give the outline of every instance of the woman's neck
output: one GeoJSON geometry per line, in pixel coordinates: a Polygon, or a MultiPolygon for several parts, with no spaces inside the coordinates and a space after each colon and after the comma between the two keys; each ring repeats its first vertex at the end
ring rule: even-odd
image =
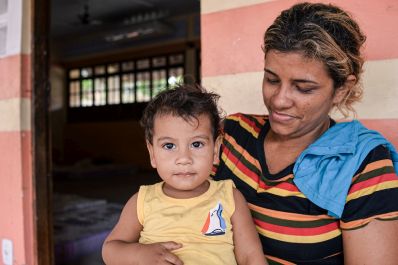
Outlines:
{"type": "Polygon", "coordinates": [[[330,118],[321,123],[317,126],[309,131],[299,135],[292,136],[288,135],[288,136],[276,134],[272,129],[267,133],[266,138],[266,142],[279,146],[281,148],[288,148],[291,150],[297,150],[304,151],[307,147],[318,139],[330,126],[330,118]]]}
{"type": "Polygon", "coordinates": [[[311,130],[307,133],[295,137],[289,136],[282,136],[275,133],[271,128],[268,132],[264,141],[264,147],[265,157],[268,169],[271,174],[275,174],[279,172],[296,161],[297,159],[304,150],[317,139],[328,129],[330,124],[330,120],[329,120],[322,123],[311,130]]]}

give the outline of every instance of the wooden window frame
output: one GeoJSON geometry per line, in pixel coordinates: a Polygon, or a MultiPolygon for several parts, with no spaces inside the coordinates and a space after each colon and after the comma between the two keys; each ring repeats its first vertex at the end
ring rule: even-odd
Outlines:
{"type": "Polygon", "coordinates": [[[184,50],[180,50],[167,53],[159,54],[143,57],[126,60],[113,61],[67,68],[67,91],[66,95],[67,101],[67,116],[68,122],[89,122],[132,119],[136,120],[140,118],[145,107],[148,101],[137,101],[137,77],[139,73],[149,72],[149,100],[153,97],[154,84],[153,75],[155,71],[166,70],[166,90],[170,87],[167,80],[170,76],[170,70],[174,68],[183,68],[183,77],[186,71],[185,67],[186,59],[184,50]],[[83,92],[82,85],[82,81],[89,78],[81,77],[81,71],[85,68],[91,68],[92,71],[91,80],[93,80],[93,95],[92,106],[81,106],[83,92]],[[130,103],[123,102],[123,74],[133,74],[134,78],[134,102],[130,103]],[[105,91],[106,105],[95,106],[95,79],[99,77],[104,77],[106,86],[105,91]],[[118,87],[120,99],[118,104],[109,104],[108,99],[109,86],[108,82],[110,77],[116,75],[119,77],[119,87],[118,87]],[[70,84],[77,80],[80,84],[80,107],[72,107],[70,103],[70,84]],[[166,60],[164,66],[153,66],[153,60],[164,56],[166,60]],[[181,62],[171,65],[170,56],[180,55],[183,57],[181,62]],[[138,69],[137,63],[143,60],[149,60],[149,66],[146,68],[138,69]],[[116,73],[109,74],[107,68],[113,64],[117,64],[119,69],[116,73]],[[100,66],[106,67],[104,75],[95,75],[95,68],[100,66]],[[129,62],[133,62],[134,66],[133,70],[123,70],[122,65],[129,62]],[[70,71],[79,70],[79,78],[70,78],[70,71]]]}

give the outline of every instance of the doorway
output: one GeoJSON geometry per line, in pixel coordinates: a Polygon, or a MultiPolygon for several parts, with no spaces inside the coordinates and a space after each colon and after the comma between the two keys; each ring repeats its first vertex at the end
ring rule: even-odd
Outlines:
{"type": "Polygon", "coordinates": [[[100,254],[101,243],[116,221],[124,203],[137,191],[140,185],[152,183],[160,180],[148,163],[143,133],[138,123],[141,113],[147,102],[161,90],[171,86],[173,81],[186,77],[199,82],[200,18],[199,1],[126,0],[113,2],[105,1],[77,1],[39,0],[34,2],[34,29],[35,33],[34,64],[34,132],[35,167],[38,223],[37,228],[39,247],[38,252],[39,264],[91,264],[103,264],[100,254]]]}

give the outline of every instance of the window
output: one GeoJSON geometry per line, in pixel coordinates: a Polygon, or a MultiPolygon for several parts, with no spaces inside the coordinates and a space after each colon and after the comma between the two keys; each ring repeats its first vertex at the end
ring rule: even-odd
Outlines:
{"type": "Polygon", "coordinates": [[[127,104],[144,103],[149,101],[161,91],[170,87],[181,81],[184,75],[184,53],[172,54],[135,60],[124,61],[106,64],[90,66],[68,70],[68,87],[69,107],[73,109],[111,106],[127,104]]]}

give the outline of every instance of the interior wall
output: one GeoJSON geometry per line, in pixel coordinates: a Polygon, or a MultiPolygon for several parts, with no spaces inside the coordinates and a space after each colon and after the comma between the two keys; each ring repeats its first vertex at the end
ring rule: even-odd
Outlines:
{"type": "Polygon", "coordinates": [[[65,158],[67,158],[66,164],[75,164],[89,158],[99,161],[111,162],[115,164],[129,164],[141,169],[146,169],[151,168],[149,161],[148,153],[146,149],[144,133],[138,122],[138,121],[116,121],[114,122],[100,122],[78,123],[72,123],[66,124],[65,128],[64,143],[65,143],[64,150],[65,158]]]}
{"type": "Polygon", "coordinates": [[[52,156],[54,161],[63,161],[64,145],[64,133],[66,121],[66,114],[67,116],[65,105],[65,90],[66,86],[65,82],[66,78],[66,73],[63,67],[56,65],[52,65],[49,72],[50,77],[51,91],[50,95],[51,99],[50,109],[51,139],[52,156]]]}
{"type": "Polygon", "coordinates": [[[2,46],[0,60],[0,149],[3,153],[0,157],[0,240],[8,239],[12,241],[13,249],[13,264],[19,265],[26,264],[36,264],[34,253],[34,219],[33,209],[34,201],[32,171],[32,155],[31,146],[32,142],[31,123],[31,71],[30,67],[31,61],[30,41],[31,35],[30,29],[31,9],[31,0],[7,0],[6,5],[6,11],[0,15],[0,25],[4,29],[0,45],[2,46]]]}
{"type": "Polygon", "coordinates": [[[198,70],[197,51],[200,46],[200,27],[198,14],[186,14],[174,18],[175,24],[183,25],[178,34],[172,34],[166,39],[157,40],[151,43],[150,38],[146,43],[138,42],[133,42],[129,48],[115,48],[111,50],[105,50],[100,53],[76,57],[64,57],[55,40],[51,41],[51,67],[50,71],[51,81],[51,106],[50,110],[51,124],[52,151],[54,166],[68,166],[88,160],[107,160],[116,164],[128,164],[143,169],[151,168],[147,153],[143,131],[136,120],[132,118],[128,120],[122,120],[117,117],[113,121],[95,122],[91,121],[83,122],[69,122],[68,117],[66,73],[67,68],[81,67],[109,62],[171,53],[185,51],[185,63],[186,75],[190,81],[196,80],[198,70]]]}
{"type": "MultiPolygon", "coordinates": [[[[252,113],[267,113],[262,101],[261,88],[263,72],[263,53],[261,49],[264,32],[281,11],[298,2],[294,0],[279,0],[273,1],[249,0],[221,1],[201,0],[202,81],[203,85],[215,91],[221,95],[220,104],[227,113],[241,112],[252,113]]],[[[398,2],[394,0],[367,1],[355,0],[349,1],[335,0],[331,2],[347,10],[356,18],[362,29],[367,36],[367,40],[364,48],[365,62],[363,77],[364,95],[363,99],[359,104],[355,105],[359,119],[364,121],[369,128],[379,130],[398,148],[398,105],[396,101],[398,94],[398,35],[396,28],[398,21],[398,2]]],[[[319,1],[327,3],[331,1],[319,1]]],[[[337,114],[336,118],[340,118],[337,114]]]]}

